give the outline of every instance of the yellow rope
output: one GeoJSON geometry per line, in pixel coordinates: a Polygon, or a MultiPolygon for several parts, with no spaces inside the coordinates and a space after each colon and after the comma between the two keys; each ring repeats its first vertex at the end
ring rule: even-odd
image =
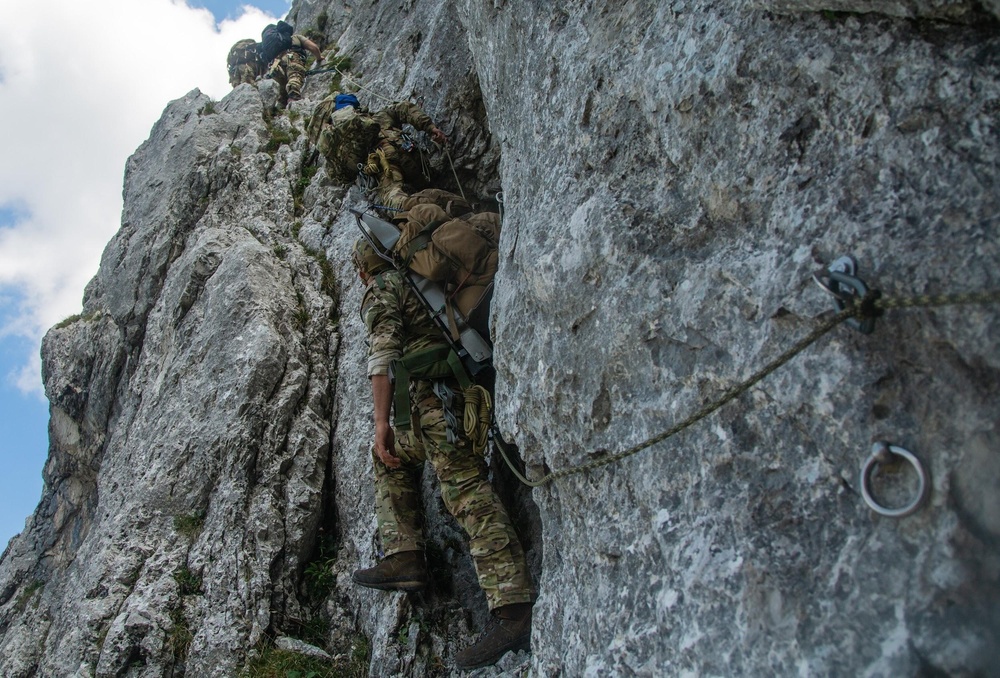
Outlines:
{"type": "Polygon", "coordinates": [[[474,385],[464,391],[465,405],[464,419],[463,423],[466,434],[472,442],[475,453],[481,455],[485,454],[489,436],[489,431],[492,415],[492,401],[489,393],[482,385],[474,385]]]}
{"type": "Polygon", "coordinates": [[[698,422],[738,397],[778,369],[845,320],[854,317],[870,317],[888,309],[995,303],[1000,302],[1000,290],[951,295],[923,295],[901,298],[880,298],[879,292],[871,292],[864,299],[856,300],[834,316],[824,322],[773,361],[744,381],[729,389],[714,401],[707,404],[690,416],[666,431],[624,451],[584,464],[556,471],[535,480],[530,480],[515,467],[499,439],[497,447],[512,473],[524,484],[530,487],[539,487],[561,478],[591,470],[620,461],[670,437],[698,422]]]}

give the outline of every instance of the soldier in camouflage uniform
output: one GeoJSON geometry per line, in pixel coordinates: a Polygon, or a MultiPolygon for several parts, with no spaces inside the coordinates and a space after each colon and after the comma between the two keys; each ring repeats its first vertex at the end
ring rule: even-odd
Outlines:
{"type": "Polygon", "coordinates": [[[263,75],[264,65],[257,50],[259,43],[252,39],[243,39],[233,45],[227,59],[227,66],[230,84],[234,88],[241,84],[252,84],[263,75]]]}
{"type": "Polygon", "coordinates": [[[301,99],[301,92],[305,79],[307,52],[312,53],[316,60],[316,64],[321,63],[323,57],[318,45],[301,34],[292,34],[292,46],[274,58],[268,70],[268,75],[280,85],[279,98],[281,103],[284,107],[288,102],[301,99]]]}
{"type": "Polygon", "coordinates": [[[428,581],[423,545],[420,477],[426,459],[438,475],[443,503],[470,537],[470,549],[481,588],[485,591],[492,619],[475,643],[458,654],[456,661],[460,668],[469,669],[494,663],[508,650],[526,649],[530,641],[530,625],[533,591],[523,549],[507,513],[487,479],[484,459],[472,451],[472,444],[461,427],[448,424],[448,413],[464,411],[463,391],[454,377],[412,378],[409,385],[411,431],[394,432],[389,419],[394,395],[389,373],[392,362],[438,349],[448,350],[448,344],[419,300],[398,271],[379,258],[370,244],[362,239],[355,246],[353,260],[367,286],[361,313],[369,334],[368,372],[372,387],[375,416],[375,439],[373,453],[376,493],[376,515],[385,558],[378,566],[354,572],[353,580],[360,585],[378,589],[414,591],[424,588],[428,581]],[[452,401],[445,407],[442,396],[452,401]]]}
{"type": "Polygon", "coordinates": [[[413,191],[426,186],[429,179],[424,173],[419,149],[406,136],[402,130],[403,125],[410,124],[417,130],[427,132],[436,143],[447,144],[447,137],[418,105],[407,102],[397,102],[373,114],[381,129],[376,147],[370,155],[363,172],[378,179],[377,198],[379,204],[390,208],[401,209],[404,201],[413,191]]]}

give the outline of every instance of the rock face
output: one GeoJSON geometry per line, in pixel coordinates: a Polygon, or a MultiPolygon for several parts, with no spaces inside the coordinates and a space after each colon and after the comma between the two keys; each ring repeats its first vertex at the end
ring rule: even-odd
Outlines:
{"type": "MultiPolygon", "coordinates": [[[[860,276],[889,299],[1000,288],[999,5],[951,0],[888,3],[839,1],[495,3],[413,0],[395,5],[296,1],[289,20],[340,46],[365,104],[378,109],[386,99],[417,99],[450,136],[453,167],[440,152],[429,157],[443,187],[463,190],[485,204],[503,190],[504,227],[494,312],[498,418],[532,479],[607,458],[665,432],[768,363],[834,313],[833,299],[810,280],[842,254],[857,257],[860,276]]],[[[348,208],[365,206],[362,191],[330,183],[301,130],[313,105],[348,78],[330,72],[309,77],[302,101],[275,113],[275,83],[239,87],[218,103],[195,91],[172,103],[126,167],[124,216],[75,321],[49,331],[42,350],[52,443],[40,508],[0,561],[0,672],[5,676],[230,676],[270,647],[321,646],[337,662],[350,655],[372,675],[444,675],[487,616],[461,533],[436,499],[433,473],[424,474],[433,587],[413,597],[357,589],[348,575],[377,559],[369,449],[371,434],[358,283],[347,258],[356,233],[348,208]]],[[[510,655],[484,674],[579,675],[986,675],[1000,646],[999,362],[997,305],[888,310],[869,336],[840,325],[734,401],[679,433],[621,460],[528,489],[494,457],[494,480],[522,531],[538,589],[531,654],[510,655]],[[930,475],[929,501],[906,519],[879,517],[862,500],[859,472],[875,440],[914,451],[930,475]]],[[[900,465],[883,468],[875,491],[887,504],[911,497],[915,473],[900,465]]]]}

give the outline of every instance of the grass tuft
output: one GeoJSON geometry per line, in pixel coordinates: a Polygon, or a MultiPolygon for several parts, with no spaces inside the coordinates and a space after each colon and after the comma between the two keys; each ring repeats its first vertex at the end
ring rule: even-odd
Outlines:
{"type": "Polygon", "coordinates": [[[180,515],[174,516],[174,529],[180,534],[193,538],[198,536],[203,528],[206,514],[204,510],[196,510],[189,514],[180,515]]]}
{"type": "MultiPolygon", "coordinates": [[[[20,593],[15,603],[14,608],[17,613],[21,613],[26,609],[28,604],[38,591],[44,587],[44,582],[39,580],[34,580],[20,593]]],[[[35,606],[36,608],[39,602],[35,599],[35,606]]]]}
{"type": "Polygon", "coordinates": [[[330,652],[334,657],[333,661],[326,660],[279,649],[269,644],[261,646],[239,674],[240,678],[367,678],[370,650],[370,646],[366,638],[359,636],[352,641],[351,646],[330,652]]]}
{"type": "Polygon", "coordinates": [[[170,649],[172,655],[177,662],[182,662],[186,660],[194,635],[190,628],[182,606],[178,606],[170,611],[170,617],[172,624],[167,636],[167,644],[170,649]]]}
{"type": "Polygon", "coordinates": [[[178,585],[180,596],[202,594],[202,579],[185,566],[175,570],[173,577],[178,585]]]}

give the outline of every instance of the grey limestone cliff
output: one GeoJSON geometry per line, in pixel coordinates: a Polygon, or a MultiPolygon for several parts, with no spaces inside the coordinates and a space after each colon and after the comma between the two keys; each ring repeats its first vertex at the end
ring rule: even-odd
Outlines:
{"type": "MultiPolygon", "coordinates": [[[[497,372],[497,417],[531,479],[598,461],[661,434],[761,368],[834,314],[833,299],[811,280],[842,254],[857,257],[860,276],[888,299],[1000,288],[1000,5],[968,0],[780,0],[539,2],[412,0],[393,4],[296,0],[289,19],[322,39],[346,71],[310,76],[301,102],[276,112],[274,83],[240,87],[216,103],[196,90],[173,102],[126,166],[123,221],[85,295],[82,314],[48,332],[43,345],[44,384],[51,406],[49,457],[40,507],[0,560],[0,672],[5,676],[232,676],[279,638],[284,647],[323,646],[337,671],[389,675],[451,675],[452,655],[471,640],[487,616],[461,533],[436,500],[433,473],[424,476],[433,584],[427,593],[409,596],[357,589],[349,573],[377,559],[369,449],[371,430],[357,280],[347,258],[356,233],[348,208],[365,206],[363,192],[331,183],[302,131],[309,112],[333,87],[353,87],[372,109],[394,99],[418,100],[451,138],[450,155],[428,156],[442,184],[488,205],[503,191],[504,223],[493,319],[497,372]]],[[[888,310],[866,336],[842,324],[721,409],[671,437],[621,460],[528,489],[492,454],[492,476],[524,538],[538,592],[530,654],[509,655],[484,675],[640,675],[978,676],[993,673],[1000,643],[1000,315],[995,304],[888,310]],[[928,469],[927,503],[902,520],[877,515],[862,500],[859,473],[874,441],[911,449],[928,469]]],[[[887,504],[912,492],[912,472],[904,466],[885,472],[887,504]]]]}

